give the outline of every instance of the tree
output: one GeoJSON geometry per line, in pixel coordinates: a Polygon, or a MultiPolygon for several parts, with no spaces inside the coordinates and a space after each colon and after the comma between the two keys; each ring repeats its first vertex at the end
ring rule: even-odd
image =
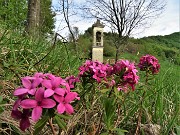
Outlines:
{"type": "Polygon", "coordinates": [[[42,35],[40,36],[44,36],[48,34],[52,34],[55,26],[54,25],[54,19],[55,13],[52,11],[51,6],[51,0],[28,0],[28,9],[27,20],[26,31],[28,34],[28,35],[36,37],[42,35]]]}
{"type": "Polygon", "coordinates": [[[79,28],[77,27],[73,27],[72,30],[72,34],[70,32],[68,39],[69,37],[69,41],[74,42],[75,41],[76,43],[79,37],[79,28]],[[74,40],[72,36],[72,35],[73,33],[74,38],[74,40]]]}
{"type": "Polygon", "coordinates": [[[85,31],[84,35],[87,36],[91,37],[90,36],[92,37],[93,35],[93,31],[92,27],[90,27],[86,30],[85,31]]]}
{"type": "Polygon", "coordinates": [[[76,5],[74,0],[59,0],[59,5],[57,9],[56,8],[56,12],[58,12],[58,14],[62,16],[61,24],[62,22],[63,24],[60,31],[66,29],[69,31],[68,37],[71,42],[73,43],[74,47],[77,53],[77,42],[76,44],[77,37],[75,37],[79,35],[74,35],[78,32],[79,34],[79,29],[78,31],[77,27],[73,26],[74,25],[76,21],[75,21],[77,18],[78,17],[74,15],[77,15],[77,8],[74,8],[78,6],[76,5]]]}
{"type": "Polygon", "coordinates": [[[86,0],[86,4],[85,6],[84,4],[82,9],[86,11],[86,17],[93,17],[101,20],[105,22],[111,28],[112,32],[112,33],[118,33],[118,36],[115,34],[114,41],[114,45],[116,48],[116,61],[118,56],[119,50],[121,44],[125,44],[130,35],[136,30],[141,28],[141,29],[151,23],[151,21],[159,16],[162,12],[165,7],[165,3],[164,0],[86,0]]]}
{"type": "Polygon", "coordinates": [[[40,14],[40,0],[28,0],[28,7],[27,20],[26,29],[26,33],[31,36],[39,36],[39,30],[40,14]]]}
{"type": "Polygon", "coordinates": [[[54,22],[55,12],[53,12],[51,8],[52,0],[41,0],[40,3],[40,10],[41,8],[40,13],[40,34],[46,36],[48,32],[48,34],[53,34],[53,30],[55,27],[54,22]]]}
{"type": "MultiPolygon", "coordinates": [[[[69,14],[70,6],[72,3],[72,1],[70,0],[61,0],[62,4],[62,10],[64,18],[65,21],[69,30],[70,34],[72,38],[72,40],[74,43],[77,42],[75,40],[75,36],[71,27],[70,24],[69,16],[72,16],[69,14]]],[[[75,44],[75,48],[76,48],[76,44],[75,44]]]]}

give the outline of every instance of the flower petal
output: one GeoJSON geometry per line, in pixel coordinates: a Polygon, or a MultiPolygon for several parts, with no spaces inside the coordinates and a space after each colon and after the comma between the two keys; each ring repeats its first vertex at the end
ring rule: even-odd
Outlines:
{"type": "Polygon", "coordinates": [[[28,117],[24,117],[26,118],[21,119],[20,124],[20,128],[22,131],[26,131],[24,130],[30,127],[30,122],[28,117]]]}
{"type": "Polygon", "coordinates": [[[27,109],[33,108],[37,106],[37,101],[32,99],[24,99],[26,100],[22,100],[20,104],[22,108],[27,109]]]}
{"type": "Polygon", "coordinates": [[[23,109],[23,113],[22,116],[25,117],[30,117],[31,113],[30,109],[23,109]]]}
{"type": "Polygon", "coordinates": [[[66,85],[67,92],[70,92],[70,87],[68,83],[64,84],[66,85]]]}
{"type": "Polygon", "coordinates": [[[52,89],[52,87],[51,80],[43,80],[42,83],[42,85],[48,89],[52,89]]]}
{"type": "Polygon", "coordinates": [[[73,107],[69,104],[65,104],[65,110],[68,114],[72,114],[74,111],[73,107]]]}
{"type": "Polygon", "coordinates": [[[52,86],[56,88],[57,86],[58,88],[61,83],[63,79],[60,77],[55,77],[52,81],[52,86]]]}
{"type": "Polygon", "coordinates": [[[44,97],[46,98],[52,96],[54,94],[54,90],[50,89],[46,89],[44,93],[44,97]]]}
{"type": "Polygon", "coordinates": [[[39,120],[42,114],[42,107],[39,106],[35,107],[32,111],[32,120],[36,122],[37,121],[39,120]]]}
{"type": "Polygon", "coordinates": [[[63,79],[61,82],[61,85],[66,86],[67,82],[63,79]]]}
{"type": "Polygon", "coordinates": [[[21,100],[22,99],[17,99],[14,104],[13,106],[13,110],[17,110],[18,106],[19,107],[21,100]]]}
{"type": "Polygon", "coordinates": [[[12,110],[11,115],[11,117],[18,120],[22,118],[22,112],[18,110],[12,110]]]}
{"type": "Polygon", "coordinates": [[[38,72],[34,74],[34,77],[41,78],[43,78],[44,74],[40,72],[38,72]]]}
{"type": "Polygon", "coordinates": [[[56,101],[60,103],[64,101],[64,97],[60,96],[61,95],[54,94],[53,96],[56,101]]]}
{"type": "Polygon", "coordinates": [[[53,108],[56,104],[56,102],[54,100],[50,99],[43,99],[40,105],[41,107],[46,108],[53,108]]]}
{"type": "Polygon", "coordinates": [[[37,88],[32,88],[34,89],[31,89],[27,92],[31,95],[35,95],[36,89],[37,88]]]}
{"type": "Polygon", "coordinates": [[[31,81],[25,77],[21,79],[22,81],[23,86],[28,89],[31,89],[31,81]]]}
{"type": "Polygon", "coordinates": [[[43,80],[42,78],[37,78],[33,80],[32,87],[33,88],[37,87],[43,80]]]}
{"type": "Polygon", "coordinates": [[[13,94],[15,96],[23,95],[23,94],[27,93],[29,89],[23,88],[19,88],[15,90],[13,94]]]}
{"type": "Polygon", "coordinates": [[[65,92],[65,89],[61,88],[57,88],[54,90],[56,94],[63,96],[64,96],[65,92]]]}
{"type": "Polygon", "coordinates": [[[44,91],[45,93],[44,88],[40,87],[42,88],[39,88],[36,92],[35,96],[35,100],[40,101],[42,101],[44,98],[44,91]]]}
{"type": "Polygon", "coordinates": [[[53,74],[47,73],[43,75],[45,76],[45,77],[51,80],[53,80],[55,77],[53,74]]]}
{"type": "Polygon", "coordinates": [[[68,103],[69,103],[75,99],[78,95],[76,92],[71,92],[67,93],[67,94],[65,98],[65,102],[68,103]]]}
{"type": "Polygon", "coordinates": [[[57,106],[57,110],[59,114],[60,114],[64,113],[65,109],[65,107],[63,103],[61,103],[57,106]]]}

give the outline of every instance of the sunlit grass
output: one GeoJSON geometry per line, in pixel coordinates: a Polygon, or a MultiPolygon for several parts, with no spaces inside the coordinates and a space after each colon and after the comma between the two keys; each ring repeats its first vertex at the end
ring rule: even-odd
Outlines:
{"type": "MultiPolygon", "coordinates": [[[[36,72],[51,73],[62,76],[64,78],[70,74],[77,75],[78,71],[78,67],[83,63],[79,58],[81,54],[73,51],[69,49],[69,43],[65,44],[58,42],[53,45],[53,41],[39,40],[34,41],[25,37],[23,37],[17,34],[11,34],[7,32],[4,32],[0,39],[0,80],[2,84],[0,88],[1,94],[3,96],[5,104],[12,104],[13,100],[12,93],[14,89],[18,86],[21,77],[34,74],[36,72]]],[[[156,124],[160,126],[162,134],[177,133],[178,131],[180,120],[180,110],[179,106],[180,96],[179,89],[180,91],[180,67],[169,62],[160,60],[161,68],[159,74],[154,76],[149,82],[148,86],[144,86],[144,74],[139,72],[140,78],[140,82],[135,91],[130,93],[127,95],[123,93],[118,96],[122,97],[126,96],[126,98],[119,98],[119,104],[123,110],[120,113],[119,123],[118,127],[129,131],[129,133],[134,131],[136,127],[137,121],[137,115],[140,103],[140,100],[143,94],[144,89],[146,93],[142,107],[143,106],[142,124],[156,124]]],[[[90,124],[97,123],[97,118],[99,121],[100,117],[98,113],[102,106],[100,105],[101,101],[100,99],[99,92],[89,93],[91,98],[87,99],[90,100],[84,105],[75,106],[79,114],[75,114],[75,117],[78,116],[77,124],[74,130],[78,132],[78,130],[84,132],[88,129],[88,130],[94,125],[87,125],[90,124]],[[92,116],[93,119],[88,118],[84,115],[92,116]],[[87,123],[88,120],[92,122],[87,123]],[[85,121],[80,121],[83,119],[85,121]]],[[[126,59],[133,61],[138,62],[139,55],[131,55],[126,53],[121,56],[121,58],[126,59]]],[[[11,107],[8,106],[4,108],[4,111],[10,111],[11,107]]],[[[11,120],[5,123],[11,125],[10,127],[16,129],[12,125],[11,120]]],[[[82,88],[80,86],[78,91],[82,92],[82,88]]],[[[18,130],[16,131],[11,131],[18,134],[18,130]]]]}

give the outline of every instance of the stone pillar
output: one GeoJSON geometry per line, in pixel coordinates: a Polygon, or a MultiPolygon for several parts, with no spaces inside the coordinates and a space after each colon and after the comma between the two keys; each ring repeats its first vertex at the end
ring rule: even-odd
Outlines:
{"type": "Polygon", "coordinates": [[[101,21],[97,20],[98,21],[94,24],[93,24],[92,28],[93,26],[93,39],[92,54],[92,60],[95,61],[103,62],[103,47],[104,49],[103,44],[103,31],[104,25],[99,22],[101,21]]]}

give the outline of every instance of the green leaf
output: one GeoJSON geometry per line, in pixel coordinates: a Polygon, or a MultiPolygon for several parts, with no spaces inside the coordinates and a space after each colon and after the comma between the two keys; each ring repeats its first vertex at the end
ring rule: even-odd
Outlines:
{"type": "Polygon", "coordinates": [[[115,98],[104,98],[103,100],[105,101],[103,103],[105,112],[103,116],[104,118],[105,124],[108,130],[111,130],[112,129],[114,125],[114,121],[116,114],[115,112],[116,108],[115,102],[115,98]]]}
{"type": "Polygon", "coordinates": [[[62,120],[61,119],[57,114],[55,117],[54,117],[60,129],[61,128],[64,130],[66,130],[67,127],[65,122],[62,120]]]}
{"type": "Polygon", "coordinates": [[[18,134],[19,135],[23,134],[21,132],[23,131],[21,131],[17,128],[15,128],[17,127],[11,124],[10,125],[11,127],[16,134],[17,135],[18,134]]]}
{"type": "Polygon", "coordinates": [[[48,109],[48,116],[52,118],[55,116],[55,111],[52,107],[51,109],[48,109]]]}
{"type": "Polygon", "coordinates": [[[175,129],[176,128],[177,135],[180,135],[180,126],[176,125],[175,129]]]}
{"type": "Polygon", "coordinates": [[[114,128],[116,129],[112,129],[117,132],[117,135],[126,135],[124,134],[128,132],[129,131],[125,130],[119,128],[114,128]]]}
{"type": "Polygon", "coordinates": [[[3,111],[4,113],[4,108],[2,107],[0,107],[0,115],[3,111]]]}
{"type": "Polygon", "coordinates": [[[0,104],[3,100],[3,97],[1,95],[0,98],[0,104]]]}
{"type": "Polygon", "coordinates": [[[107,132],[105,132],[101,134],[99,135],[109,135],[109,133],[107,132]]]}
{"type": "Polygon", "coordinates": [[[11,65],[10,64],[4,61],[3,62],[3,66],[7,68],[11,65]]]}
{"type": "Polygon", "coordinates": [[[100,91],[100,92],[105,93],[111,90],[107,89],[103,89],[101,90],[100,91]]]}
{"type": "Polygon", "coordinates": [[[69,115],[57,114],[58,116],[59,117],[63,119],[66,119],[68,120],[72,117],[69,115]]]}
{"type": "Polygon", "coordinates": [[[115,95],[118,99],[123,100],[122,94],[121,96],[120,93],[117,89],[116,87],[114,90],[115,95]]]}
{"type": "Polygon", "coordinates": [[[50,117],[46,116],[44,117],[36,123],[34,127],[35,129],[34,133],[32,134],[36,135],[42,130],[49,118],[50,117]]]}
{"type": "MultiPolygon", "coordinates": [[[[174,124],[175,126],[175,121],[178,119],[180,110],[178,104],[177,106],[176,104],[175,109],[173,116],[169,122],[168,122],[166,134],[168,134],[172,128],[173,126],[174,124]]],[[[177,94],[175,97],[176,101],[177,99],[176,103],[178,103],[179,99],[179,97],[177,94]]]]}

